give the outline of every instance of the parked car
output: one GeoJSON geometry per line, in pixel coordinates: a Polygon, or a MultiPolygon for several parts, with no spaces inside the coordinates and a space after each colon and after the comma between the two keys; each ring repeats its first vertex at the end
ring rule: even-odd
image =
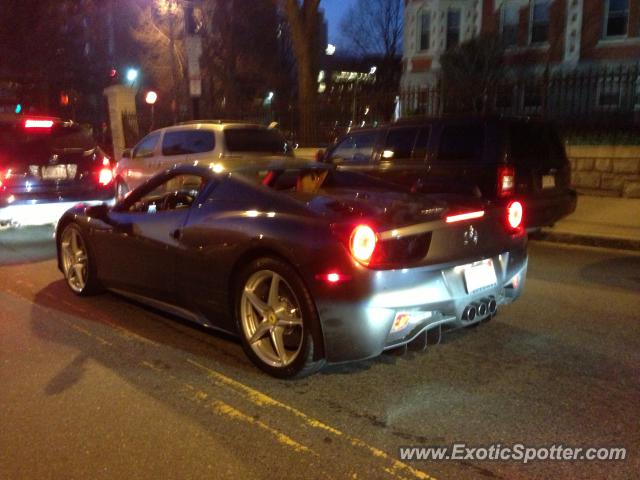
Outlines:
{"type": "Polygon", "coordinates": [[[237,167],[239,163],[246,165],[257,162],[264,162],[265,157],[274,156],[293,156],[293,149],[279,130],[255,124],[235,122],[226,120],[197,120],[156,130],[141,139],[133,149],[125,151],[123,157],[116,165],[116,180],[119,198],[131,189],[136,187],[156,173],[177,164],[190,163],[207,164],[220,171],[233,167],[237,167]]]}
{"type": "Polygon", "coordinates": [[[411,194],[366,175],[335,170],[317,162],[303,168],[284,165],[274,169],[218,173],[203,166],[181,165],[159,174],[112,207],[77,207],[67,212],[57,227],[58,264],[72,292],[86,296],[106,288],[196,322],[239,335],[247,356],[262,370],[279,377],[301,376],[318,370],[325,362],[355,361],[379,355],[382,351],[408,345],[423,349],[429,340],[438,342],[442,326],[463,327],[491,318],[498,307],[514,300],[522,293],[527,269],[527,238],[521,223],[522,206],[517,201],[502,209],[477,199],[411,194]]]}
{"type": "Polygon", "coordinates": [[[115,201],[115,184],[111,160],[102,152],[93,138],[78,124],[56,118],[36,117],[27,117],[16,115],[2,115],[0,119],[0,226],[21,226],[53,224],[61,217],[63,213],[77,203],[95,204],[115,201]]]}
{"type": "Polygon", "coordinates": [[[460,192],[500,202],[515,198],[521,199],[526,207],[525,222],[528,230],[551,225],[575,210],[577,198],[575,191],[570,188],[570,167],[563,145],[554,128],[548,123],[530,118],[482,117],[418,118],[402,120],[379,128],[353,130],[320,155],[321,161],[337,165],[341,169],[366,172],[406,186],[413,191],[430,192],[460,192]]]}

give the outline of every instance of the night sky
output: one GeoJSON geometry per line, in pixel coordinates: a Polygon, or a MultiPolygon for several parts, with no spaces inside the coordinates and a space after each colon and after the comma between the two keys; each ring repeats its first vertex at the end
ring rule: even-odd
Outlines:
{"type": "Polygon", "coordinates": [[[322,0],[320,5],[322,9],[324,9],[328,25],[329,42],[335,44],[339,50],[341,46],[340,37],[340,23],[344,15],[350,6],[355,3],[355,0],[322,0]]]}

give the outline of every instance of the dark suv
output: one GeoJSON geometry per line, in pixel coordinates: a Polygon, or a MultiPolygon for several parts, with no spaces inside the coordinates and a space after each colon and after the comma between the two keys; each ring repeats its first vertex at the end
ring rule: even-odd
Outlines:
{"type": "Polygon", "coordinates": [[[562,143],[555,130],[549,123],[525,118],[493,117],[414,118],[402,120],[383,127],[355,130],[340,138],[322,157],[322,161],[335,164],[341,169],[359,170],[404,185],[414,191],[465,193],[495,201],[506,202],[514,198],[521,200],[525,207],[525,220],[528,230],[550,225],[576,209],[576,193],[570,187],[570,166],[562,143]]]}
{"type": "Polygon", "coordinates": [[[111,161],[100,149],[92,138],[80,125],[54,118],[32,117],[27,118],[16,115],[0,115],[0,227],[55,224],[65,211],[78,203],[96,204],[113,202],[115,198],[115,183],[111,161]]]}

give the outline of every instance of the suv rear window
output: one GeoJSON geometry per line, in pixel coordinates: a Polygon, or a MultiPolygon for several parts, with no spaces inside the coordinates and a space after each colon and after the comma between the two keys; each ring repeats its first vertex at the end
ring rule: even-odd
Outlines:
{"type": "Polygon", "coordinates": [[[227,150],[231,152],[257,152],[279,154],[285,153],[287,148],[285,138],[276,130],[272,130],[264,128],[228,128],[224,130],[224,136],[227,150]]]}
{"type": "Polygon", "coordinates": [[[529,166],[552,167],[556,168],[562,166],[565,161],[565,155],[562,143],[554,129],[549,124],[523,123],[511,124],[509,131],[510,135],[510,149],[511,157],[515,163],[520,163],[529,166]]]}
{"type": "Polygon", "coordinates": [[[26,130],[21,123],[14,122],[10,123],[0,123],[0,162],[4,156],[8,156],[14,161],[30,162],[34,159],[47,157],[54,153],[77,153],[95,148],[96,144],[88,133],[79,125],[66,126],[62,125],[55,125],[50,129],[35,131],[26,130]]]}
{"type": "Polygon", "coordinates": [[[192,154],[212,151],[215,146],[215,139],[214,132],[205,130],[180,130],[165,132],[162,145],[162,154],[166,156],[192,154]]]}
{"type": "Polygon", "coordinates": [[[456,125],[445,126],[442,132],[437,159],[441,160],[462,161],[482,161],[483,157],[485,133],[484,125],[477,124],[460,126],[456,125]]]}

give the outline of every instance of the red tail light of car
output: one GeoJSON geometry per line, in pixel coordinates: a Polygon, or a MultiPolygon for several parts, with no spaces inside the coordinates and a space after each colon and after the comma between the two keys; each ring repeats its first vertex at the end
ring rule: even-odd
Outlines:
{"type": "Polygon", "coordinates": [[[52,119],[37,119],[29,118],[25,120],[24,125],[25,129],[35,129],[48,130],[52,128],[54,123],[52,119]]]}
{"type": "Polygon", "coordinates": [[[372,258],[375,250],[378,239],[376,232],[368,225],[364,224],[360,224],[355,227],[351,233],[349,241],[349,249],[351,254],[356,260],[365,265],[368,265],[372,258]]]}
{"type": "Polygon", "coordinates": [[[497,197],[502,198],[512,195],[514,191],[515,179],[515,169],[511,166],[503,166],[505,165],[497,167],[497,197]]]}
{"type": "Polygon", "coordinates": [[[484,210],[478,210],[480,211],[475,211],[462,213],[453,215],[446,216],[446,223],[454,223],[473,219],[482,218],[485,214],[484,210]]]}
{"type": "Polygon", "coordinates": [[[507,213],[506,222],[509,229],[516,231],[523,230],[524,208],[521,202],[517,201],[511,201],[507,207],[507,213]]]}
{"type": "Polygon", "coordinates": [[[98,183],[102,186],[108,186],[114,181],[115,177],[113,168],[112,168],[110,159],[106,156],[103,156],[98,168],[95,172],[98,183]]]}
{"type": "Polygon", "coordinates": [[[99,172],[98,179],[98,183],[99,183],[104,186],[107,186],[113,182],[114,177],[112,169],[108,167],[102,167],[99,172]]]}

